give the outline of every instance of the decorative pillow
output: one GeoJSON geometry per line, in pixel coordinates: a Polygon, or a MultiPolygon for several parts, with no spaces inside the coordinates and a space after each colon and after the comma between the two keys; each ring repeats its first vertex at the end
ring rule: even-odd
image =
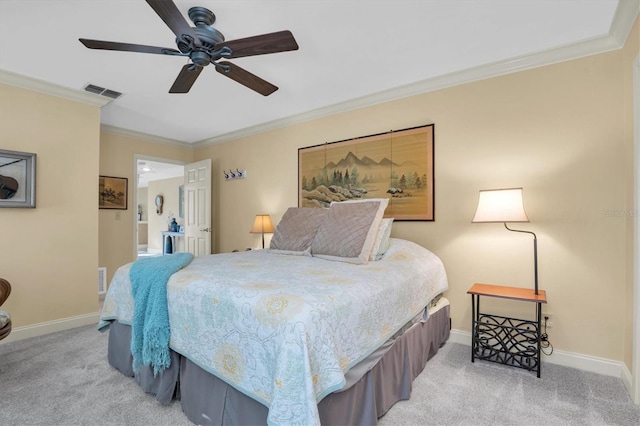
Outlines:
{"type": "Polygon", "coordinates": [[[353,201],[332,203],[326,215],[323,219],[311,244],[311,252],[313,256],[330,260],[361,264],[368,262],[383,215],[388,203],[388,199],[368,199],[353,201]]]}
{"type": "Polygon", "coordinates": [[[305,255],[310,255],[310,251],[311,243],[316,233],[322,219],[326,214],[329,209],[323,208],[299,208],[291,207],[285,213],[276,228],[270,244],[270,250],[275,253],[282,254],[305,255]]]}
{"type": "Polygon", "coordinates": [[[369,259],[371,261],[375,261],[380,260],[389,248],[389,241],[392,225],[394,218],[383,218],[380,224],[369,259]]]}

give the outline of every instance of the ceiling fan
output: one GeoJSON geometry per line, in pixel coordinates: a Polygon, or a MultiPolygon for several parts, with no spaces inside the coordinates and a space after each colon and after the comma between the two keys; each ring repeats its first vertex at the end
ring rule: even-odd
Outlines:
{"type": "Polygon", "coordinates": [[[226,41],[222,33],[212,27],[216,17],[211,11],[203,7],[193,7],[189,9],[188,16],[196,26],[191,28],[172,0],[145,0],[160,17],[176,36],[177,50],[170,48],[80,38],[79,41],[88,48],[93,49],[123,51],[190,57],[190,62],[183,67],[168,93],[188,93],[202,70],[206,65],[213,64],[219,73],[263,95],[267,96],[276,91],[278,87],[232,63],[223,59],[251,56],[296,50],[298,46],[291,32],[287,30],[228,41],[226,41]]]}

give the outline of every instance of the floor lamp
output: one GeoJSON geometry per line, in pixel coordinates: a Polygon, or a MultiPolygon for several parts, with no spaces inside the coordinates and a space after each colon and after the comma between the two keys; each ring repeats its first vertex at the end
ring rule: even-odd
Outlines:
{"type": "Polygon", "coordinates": [[[264,250],[265,246],[264,233],[274,233],[274,228],[270,219],[270,215],[256,215],[254,223],[249,233],[257,233],[262,234],[262,247],[264,250]]]}
{"type": "Polygon", "coordinates": [[[480,190],[479,200],[476,213],[472,221],[474,223],[503,223],[507,230],[515,232],[527,233],[533,235],[534,251],[534,276],[535,294],[538,295],[538,276],[537,253],[537,238],[535,233],[528,231],[512,229],[507,226],[507,222],[529,222],[523,204],[523,188],[508,188],[504,189],[480,190]]]}

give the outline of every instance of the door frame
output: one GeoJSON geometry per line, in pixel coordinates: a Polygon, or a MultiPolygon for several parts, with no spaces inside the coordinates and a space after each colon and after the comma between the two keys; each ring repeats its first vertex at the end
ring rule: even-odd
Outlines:
{"type": "Polygon", "coordinates": [[[640,190],[640,54],[637,54],[633,62],[632,69],[632,84],[633,90],[632,110],[633,118],[632,122],[633,130],[633,156],[634,160],[633,171],[633,192],[634,196],[633,205],[633,233],[634,237],[633,250],[633,309],[632,364],[631,393],[635,403],[640,405],[640,196],[638,195],[640,190]]]}
{"type": "Polygon", "coordinates": [[[131,198],[133,202],[132,206],[135,206],[134,212],[133,229],[133,257],[132,261],[135,261],[138,257],[138,231],[137,208],[138,202],[137,198],[138,180],[137,165],[138,161],[151,161],[176,165],[180,166],[184,166],[189,163],[184,161],[153,156],[142,154],[134,154],[133,169],[134,182],[133,191],[133,197],[131,198]]]}

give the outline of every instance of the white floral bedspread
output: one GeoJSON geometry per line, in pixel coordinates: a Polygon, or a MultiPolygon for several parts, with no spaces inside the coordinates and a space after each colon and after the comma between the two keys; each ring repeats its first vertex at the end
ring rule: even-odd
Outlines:
{"type": "MultiPolygon", "coordinates": [[[[311,257],[272,254],[267,249],[194,258],[190,265],[173,275],[168,284],[168,302],[171,330],[171,348],[241,391],[269,407],[268,423],[275,425],[305,425],[320,424],[316,405],[324,396],[343,387],[345,383],[344,373],[376,349],[404,324],[422,310],[433,297],[447,289],[446,273],[440,259],[424,248],[406,240],[392,239],[390,247],[382,260],[361,265],[329,261],[311,257]]],[[[101,329],[112,319],[131,325],[134,305],[130,290],[129,263],[117,271],[110,285],[101,316],[101,329]]]]}

